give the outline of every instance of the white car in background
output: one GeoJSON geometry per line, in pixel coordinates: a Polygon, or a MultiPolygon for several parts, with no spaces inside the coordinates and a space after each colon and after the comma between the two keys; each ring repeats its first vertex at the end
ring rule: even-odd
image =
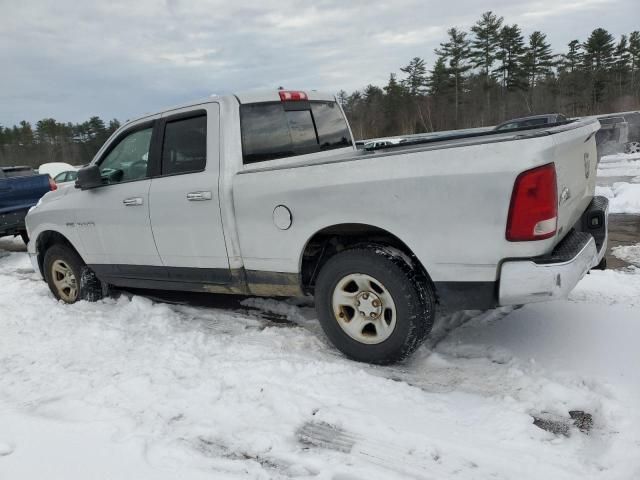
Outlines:
{"type": "Polygon", "coordinates": [[[49,163],[45,163],[39,166],[38,173],[43,174],[47,174],[54,180],[62,173],[70,171],[77,171],[79,168],[73,166],[73,165],[63,162],[51,162],[49,163]]]}
{"type": "Polygon", "coordinates": [[[58,186],[65,186],[72,185],[76,180],[78,173],[78,169],[72,170],[67,170],[60,173],[54,177],[54,180],[58,186]]]}

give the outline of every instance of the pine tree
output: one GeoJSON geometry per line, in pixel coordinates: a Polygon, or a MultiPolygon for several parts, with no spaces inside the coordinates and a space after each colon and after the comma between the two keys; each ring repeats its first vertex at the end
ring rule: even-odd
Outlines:
{"type": "Polygon", "coordinates": [[[591,82],[591,97],[592,105],[596,112],[604,99],[604,94],[607,82],[608,73],[613,69],[615,45],[613,36],[609,32],[602,28],[596,28],[591,34],[584,45],[585,52],[584,59],[585,68],[589,74],[591,82]]]}
{"type": "Polygon", "coordinates": [[[629,73],[630,59],[630,54],[628,48],[627,36],[623,34],[615,48],[614,54],[613,69],[615,72],[618,89],[618,95],[623,96],[623,85],[627,83],[629,73]]]}
{"type": "Polygon", "coordinates": [[[381,137],[383,127],[384,119],[380,118],[380,111],[384,109],[383,100],[384,102],[384,93],[382,89],[371,84],[364,88],[363,95],[362,124],[361,130],[363,138],[381,137]]]}
{"type": "Polygon", "coordinates": [[[430,72],[427,83],[428,93],[432,96],[443,96],[447,95],[452,82],[450,74],[445,62],[445,58],[442,56],[438,56],[433,68],[430,72]]]}
{"type": "Polygon", "coordinates": [[[493,74],[492,67],[497,58],[498,52],[500,45],[500,34],[503,21],[503,17],[498,17],[490,11],[482,14],[481,18],[471,29],[474,36],[470,43],[470,58],[473,68],[481,68],[481,72],[486,78],[493,74]]]}
{"type": "Polygon", "coordinates": [[[471,29],[474,36],[470,43],[470,59],[474,68],[480,68],[485,92],[487,108],[489,116],[491,115],[491,81],[494,75],[493,66],[498,56],[501,42],[500,35],[503,17],[498,17],[490,11],[488,11],[482,14],[481,18],[471,29]]]}
{"type": "Polygon", "coordinates": [[[413,123],[408,114],[408,106],[409,102],[407,97],[408,91],[401,82],[398,82],[395,73],[391,73],[387,84],[384,88],[385,95],[384,98],[384,117],[385,119],[383,132],[385,136],[396,133],[409,133],[413,123]]]}
{"type": "Polygon", "coordinates": [[[30,123],[23,120],[20,122],[19,135],[19,143],[22,145],[34,145],[34,133],[30,123]]]}
{"type": "Polygon", "coordinates": [[[561,69],[571,73],[576,71],[583,62],[582,46],[580,42],[576,39],[568,43],[569,49],[567,53],[562,56],[561,69]]]}
{"type": "Polygon", "coordinates": [[[640,96],[640,50],[640,31],[635,31],[630,34],[629,39],[628,52],[629,50],[630,60],[631,84],[633,94],[640,96]]]}
{"type": "Polygon", "coordinates": [[[370,104],[378,100],[383,97],[383,90],[378,87],[370,84],[365,87],[363,94],[364,99],[365,103],[370,104]]]}
{"type": "Polygon", "coordinates": [[[119,129],[121,125],[119,121],[117,119],[113,119],[109,121],[108,129],[107,127],[108,135],[112,135],[115,131],[119,129]]]}
{"type": "Polygon", "coordinates": [[[586,67],[593,71],[603,72],[613,67],[615,46],[613,36],[603,28],[596,28],[591,34],[584,45],[585,52],[584,59],[586,67]]]}
{"type": "Polygon", "coordinates": [[[558,71],[558,80],[561,92],[566,99],[566,103],[563,107],[563,111],[573,116],[577,116],[583,102],[583,96],[584,92],[587,87],[583,70],[583,58],[582,45],[576,38],[568,43],[568,52],[562,55],[558,71]]]}
{"type": "Polygon", "coordinates": [[[507,90],[516,90],[526,87],[526,81],[525,72],[523,64],[525,51],[526,51],[523,37],[520,28],[516,24],[509,26],[505,24],[500,33],[500,48],[496,57],[501,63],[497,70],[501,75],[502,87],[507,90]]]}
{"type": "Polygon", "coordinates": [[[344,108],[345,104],[346,106],[347,96],[347,92],[343,90],[340,90],[336,95],[337,102],[344,108]]]}
{"type": "Polygon", "coordinates": [[[454,85],[454,110],[455,128],[459,128],[459,116],[461,92],[464,84],[464,74],[472,68],[468,62],[470,53],[470,44],[466,32],[460,31],[454,27],[447,31],[448,37],[448,41],[440,44],[441,48],[436,50],[436,54],[445,58],[448,64],[448,68],[449,72],[452,76],[454,85]]]}
{"type": "Polygon", "coordinates": [[[515,23],[513,26],[505,25],[500,32],[500,48],[496,57],[500,64],[495,72],[500,73],[503,102],[503,113],[502,117],[505,118],[509,115],[510,107],[510,94],[517,91],[526,89],[527,84],[526,75],[523,64],[525,49],[524,39],[520,29],[515,23]]]}
{"type": "Polygon", "coordinates": [[[551,73],[552,68],[555,64],[554,57],[550,45],[546,40],[546,35],[539,31],[534,31],[529,37],[529,43],[524,58],[524,66],[528,81],[529,89],[529,104],[528,106],[530,111],[534,110],[533,97],[533,92],[539,79],[551,73]]]}
{"type": "Polygon", "coordinates": [[[402,84],[406,89],[410,95],[415,96],[422,95],[426,92],[427,80],[425,61],[419,57],[414,57],[407,66],[401,68],[401,71],[408,75],[406,78],[402,80],[402,84]]]}

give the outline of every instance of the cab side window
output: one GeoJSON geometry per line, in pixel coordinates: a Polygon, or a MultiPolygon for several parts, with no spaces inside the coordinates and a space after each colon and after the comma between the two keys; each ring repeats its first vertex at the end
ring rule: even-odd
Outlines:
{"type": "Polygon", "coordinates": [[[206,138],[207,120],[206,114],[167,122],[165,128],[162,156],[161,175],[171,175],[203,171],[206,165],[206,138]]]}
{"type": "Polygon", "coordinates": [[[134,131],[122,138],[100,163],[99,167],[103,180],[106,184],[110,184],[144,179],[148,177],[148,164],[150,147],[153,128],[154,127],[150,126],[146,128],[134,131]]]}

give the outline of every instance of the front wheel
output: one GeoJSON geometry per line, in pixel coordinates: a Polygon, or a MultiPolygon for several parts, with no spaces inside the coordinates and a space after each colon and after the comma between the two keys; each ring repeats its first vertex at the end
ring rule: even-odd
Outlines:
{"type": "Polygon", "coordinates": [[[44,258],[44,277],[51,291],[56,298],[67,303],[74,303],[79,300],[96,301],[103,297],[102,285],[95,275],[84,263],[78,254],[69,246],[61,244],[57,244],[50,247],[46,252],[44,258]]]}
{"type": "Polygon", "coordinates": [[[316,308],[322,328],[333,344],[347,356],[358,361],[380,364],[390,364],[406,358],[422,344],[432,327],[435,311],[434,292],[427,280],[408,264],[405,256],[389,247],[372,245],[345,250],[331,257],[321,269],[316,283],[315,298],[316,308]]]}

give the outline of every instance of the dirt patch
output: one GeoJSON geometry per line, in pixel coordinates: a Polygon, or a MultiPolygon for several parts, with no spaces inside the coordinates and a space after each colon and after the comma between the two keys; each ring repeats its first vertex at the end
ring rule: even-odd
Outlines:
{"type": "Polygon", "coordinates": [[[619,246],[623,246],[634,245],[640,243],[640,215],[618,214],[609,214],[609,234],[607,256],[607,268],[614,269],[625,268],[632,265],[616,257],[612,253],[612,248],[619,246]]]}

